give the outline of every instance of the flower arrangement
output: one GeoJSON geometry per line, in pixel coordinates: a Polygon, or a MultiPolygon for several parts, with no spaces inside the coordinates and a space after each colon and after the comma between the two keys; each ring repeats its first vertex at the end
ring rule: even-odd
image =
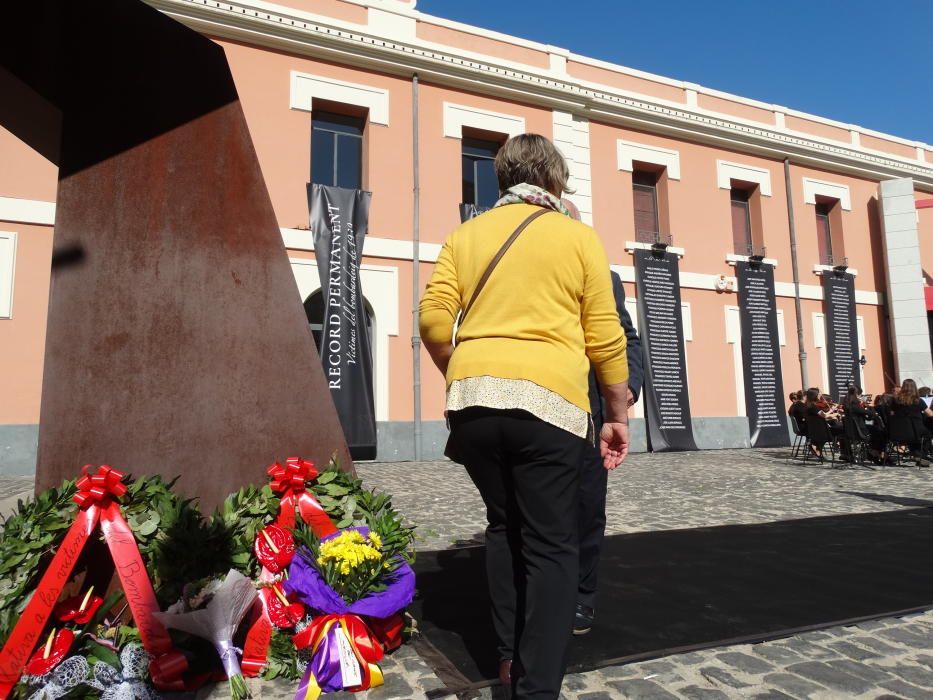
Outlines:
{"type": "Polygon", "coordinates": [[[238,700],[251,697],[241,670],[233,638],[240,623],[252,605],[257,593],[250,580],[235,570],[230,570],[223,580],[217,578],[210,581],[190,597],[183,598],[165,612],[155,614],[156,618],[169,628],[183,631],[211,642],[218,654],[229,682],[231,698],[238,700]]]}
{"type": "Polygon", "coordinates": [[[400,538],[389,528],[388,537],[365,526],[357,526],[320,538],[307,528],[297,528],[298,554],[289,566],[289,576],[282,586],[287,593],[318,614],[311,624],[293,637],[296,648],[309,650],[311,656],[298,691],[303,696],[343,689],[353,691],[366,689],[383,683],[378,663],[385,651],[395,648],[400,642],[402,622],[399,612],[411,602],[414,592],[414,574],[406,558],[408,553],[404,538],[400,538]]]}
{"type": "MultiPolygon", "coordinates": [[[[197,510],[196,501],[175,495],[172,483],[158,477],[120,478],[106,484],[115,493],[98,510],[118,509],[122,519],[121,542],[136,542],[139,581],[149,581],[153,610],[167,609],[170,626],[183,628],[182,618],[225,607],[225,639],[207,633],[223,662],[219,665],[210,645],[191,634],[164,636],[152,654],[136,618],[139,601],[128,601],[122,586],[113,587],[115,568],[106,550],[91,536],[86,553],[73,562],[49,603],[48,616],[29,655],[21,658],[21,677],[8,696],[17,700],[34,696],[40,700],[98,698],[132,690],[135,697],[156,697],[157,689],[190,691],[206,680],[217,680],[221,664],[233,681],[232,696],[245,697],[246,685],[230,661],[237,662],[231,639],[241,617],[238,637],[262,616],[270,627],[254,641],[262,653],[250,657],[250,675],[299,680],[312,664],[311,633],[333,628],[369,631],[373,652],[345,647],[361,666],[361,683],[379,683],[378,666],[370,672],[367,660],[398,643],[402,618],[393,615],[408,601],[372,609],[372,597],[398,589],[412,555],[413,530],[392,507],[389,495],[365,490],[360,480],[331,463],[318,475],[310,464],[297,459],[279,467],[270,484],[247,487],[231,495],[218,511],[208,518],[197,510]],[[325,610],[309,605],[298,591],[289,589],[291,571],[306,565],[312,547],[321,559],[340,608],[361,604],[360,627],[350,620],[327,623],[325,610]],[[248,585],[236,606],[218,599],[224,572],[237,571],[248,585]],[[187,657],[192,671],[181,675],[187,657]],[[290,512],[295,519],[290,523],[281,521],[290,512]],[[164,685],[170,669],[173,686],[164,685]],[[109,591],[104,599],[93,591],[109,591]],[[351,528],[342,535],[336,527],[351,528]]],[[[7,661],[22,655],[6,653],[23,613],[68,538],[86,505],[75,505],[94,488],[71,481],[20,504],[0,532],[0,642],[7,661]]],[[[14,684],[16,670],[7,663],[1,670],[14,684]]]]}

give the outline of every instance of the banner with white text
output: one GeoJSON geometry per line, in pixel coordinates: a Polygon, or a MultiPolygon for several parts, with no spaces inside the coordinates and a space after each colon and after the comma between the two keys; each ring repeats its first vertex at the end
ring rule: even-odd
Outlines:
{"type": "Polygon", "coordinates": [[[826,324],[827,358],[829,377],[828,392],[834,401],[838,401],[847,392],[849,385],[859,385],[859,347],[855,301],[854,276],[850,273],[841,273],[834,271],[824,273],[822,281],[826,324]]]}
{"type": "Polygon", "coordinates": [[[323,325],[319,351],[324,370],[351,455],[356,460],[374,459],[376,455],[376,430],[371,343],[367,330],[366,316],[359,274],[364,238],[367,231],[371,193],[358,190],[312,184],[308,188],[311,217],[311,227],[324,304],[323,325]]]}
{"type": "Polygon", "coordinates": [[[749,422],[751,447],[776,447],[789,445],[789,435],[785,411],[773,265],[765,263],[755,264],[742,261],[735,263],[738,284],[742,358],[746,414],[749,422]]]}
{"type": "Polygon", "coordinates": [[[645,384],[644,394],[649,450],[656,451],[697,450],[693,433],[687,379],[679,275],[679,258],[672,253],[641,250],[634,250],[639,324],[644,354],[645,384]]]}

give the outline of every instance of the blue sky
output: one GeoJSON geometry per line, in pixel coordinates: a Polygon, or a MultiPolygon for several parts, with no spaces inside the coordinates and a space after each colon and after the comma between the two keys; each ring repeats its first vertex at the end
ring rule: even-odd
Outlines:
{"type": "Polygon", "coordinates": [[[419,0],[416,8],[422,12],[565,48],[572,52],[884,132],[933,145],[933,0],[640,0],[574,0],[565,3],[554,0],[419,0]]]}

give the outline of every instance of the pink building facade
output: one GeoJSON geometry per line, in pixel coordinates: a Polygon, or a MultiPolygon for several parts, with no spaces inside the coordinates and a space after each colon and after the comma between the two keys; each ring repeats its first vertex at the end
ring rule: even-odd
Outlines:
{"type": "MultiPolygon", "coordinates": [[[[438,457],[446,436],[443,418],[444,384],[418,343],[413,311],[444,239],[459,222],[458,206],[489,183],[482,150],[522,131],[551,137],[569,160],[576,206],[601,235],[612,265],[623,279],[633,318],[638,304],[632,251],[647,246],[655,233],[679,255],[686,365],[694,430],[700,449],[749,445],[734,264],[754,254],[773,263],[784,390],[828,385],[826,319],[820,276],[843,264],[854,276],[862,387],[874,394],[907,377],[933,385],[926,295],[933,278],[933,146],[904,139],[579,56],[563,50],[421,14],[412,0],[282,0],[281,4],[192,0],[149,0],[150,5],[218,42],[227,53],[296,281],[296,293],[309,309],[319,288],[305,188],[325,156],[312,131],[318,127],[329,145],[350,137],[351,151],[334,146],[334,173],[355,157],[359,186],[374,193],[360,277],[372,324],[376,408],[380,460],[438,457]]],[[[35,462],[56,197],[57,168],[0,127],[0,473],[33,473],[35,462]]],[[[634,408],[635,446],[644,449],[643,408],[634,408]]]]}

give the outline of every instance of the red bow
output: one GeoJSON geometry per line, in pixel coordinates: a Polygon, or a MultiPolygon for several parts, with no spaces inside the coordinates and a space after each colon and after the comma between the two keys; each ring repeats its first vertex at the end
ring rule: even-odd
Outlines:
{"type": "Polygon", "coordinates": [[[287,492],[299,493],[303,492],[307,481],[316,479],[318,475],[313,462],[297,457],[290,457],[285,460],[285,466],[277,462],[268,467],[267,472],[272,480],[270,485],[274,492],[283,495],[287,492]]]}
{"type": "Polygon", "coordinates": [[[267,472],[271,478],[271,487],[280,497],[280,509],[277,521],[279,526],[291,529],[295,527],[297,509],[302,519],[320,537],[335,533],[337,529],[313,495],[306,490],[306,482],[317,478],[318,474],[313,462],[297,457],[290,457],[285,460],[285,465],[277,462],[268,467],[267,472]]]}
{"type": "Polygon", "coordinates": [[[75,481],[78,491],[72,499],[83,509],[96,505],[105,506],[110,500],[119,499],[127,492],[127,488],[122,482],[124,474],[108,465],[98,466],[96,474],[91,474],[92,465],[88,464],[82,467],[82,475],[75,481]]]}

